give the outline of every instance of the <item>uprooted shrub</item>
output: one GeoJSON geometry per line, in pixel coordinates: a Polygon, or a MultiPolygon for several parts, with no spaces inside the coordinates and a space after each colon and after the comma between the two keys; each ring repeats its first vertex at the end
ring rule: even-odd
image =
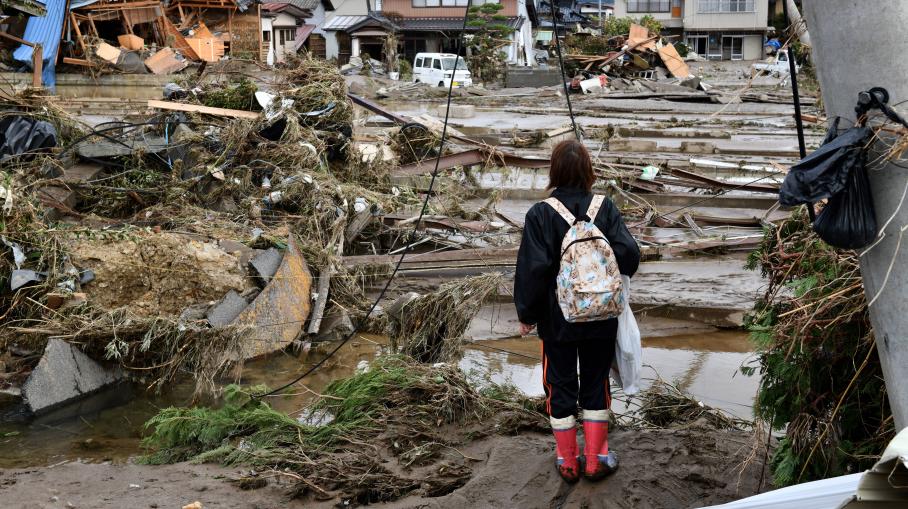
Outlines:
{"type": "Polygon", "coordinates": [[[762,244],[750,257],[749,268],[759,268],[768,280],[767,291],[746,320],[757,355],[758,365],[741,368],[745,374],[761,373],[755,413],[775,429],[784,429],[784,436],[772,459],[775,484],[781,486],[860,471],[871,467],[894,435],[894,428],[867,308],[857,257],[854,252],[837,250],[822,242],[813,231],[804,211],[798,211],[777,227],[766,231],[762,244]]]}

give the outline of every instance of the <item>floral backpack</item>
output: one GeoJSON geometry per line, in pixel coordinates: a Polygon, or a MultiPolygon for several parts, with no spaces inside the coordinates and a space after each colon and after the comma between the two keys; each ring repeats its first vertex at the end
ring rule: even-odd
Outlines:
{"type": "Polygon", "coordinates": [[[600,195],[595,195],[586,214],[590,221],[577,220],[557,198],[550,198],[545,201],[571,226],[562,241],[560,267],[556,281],[556,291],[559,305],[566,321],[572,323],[599,321],[618,317],[624,309],[624,296],[622,279],[614,253],[604,234],[593,223],[605,199],[600,195]]]}

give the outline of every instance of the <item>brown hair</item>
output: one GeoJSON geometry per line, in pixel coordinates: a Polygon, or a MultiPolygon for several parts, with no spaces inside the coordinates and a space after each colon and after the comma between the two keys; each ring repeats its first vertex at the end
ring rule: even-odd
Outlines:
{"type": "Polygon", "coordinates": [[[564,187],[577,188],[590,192],[595,178],[589,153],[584,145],[576,140],[565,140],[558,144],[552,151],[549,176],[549,189],[564,187]]]}

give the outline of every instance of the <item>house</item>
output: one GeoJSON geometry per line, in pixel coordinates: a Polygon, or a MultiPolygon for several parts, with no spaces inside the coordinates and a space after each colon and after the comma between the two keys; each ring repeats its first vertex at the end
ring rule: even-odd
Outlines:
{"type": "Polygon", "coordinates": [[[581,14],[589,17],[606,18],[614,15],[614,8],[615,0],[601,0],[601,2],[597,0],[582,0],[577,2],[577,8],[581,14]]]}
{"type": "Polygon", "coordinates": [[[756,60],[763,57],[763,42],[768,29],[768,0],[616,0],[614,16],[640,17],[650,15],[663,24],[665,35],[678,35],[689,45],[694,52],[706,58],[718,60],[756,60]]]}
{"type": "MultiPolygon", "coordinates": [[[[381,58],[385,41],[389,34],[394,34],[399,42],[401,57],[411,61],[418,52],[453,52],[457,46],[458,38],[462,35],[464,14],[468,0],[374,0],[375,4],[362,0],[339,0],[334,1],[335,11],[327,13],[325,26],[328,58],[337,58],[342,65],[352,56],[367,54],[373,58],[381,58]]],[[[510,43],[502,49],[507,55],[508,63],[516,65],[532,65],[533,28],[525,0],[494,0],[501,3],[503,7],[499,14],[507,18],[501,22],[515,31],[509,37],[510,43]]],[[[472,0],[471,5],[479,5],[493,0],[472,0]]],[[[475,27],[467,26],[465,32],[477,31],[475,27]]]]}
{"type": "Polygon", "coordinates": [[[324,21],[324,7],[319,0],[290,0],[285,2],[262,3],[262,37],[263,45],[268,53],[265,61],[272,63],[279,63],[285,61],[287,55],[296,53],[304,48],[317,56],[325,58],[325,47],[322,30],[317,26],[324,21]]]}

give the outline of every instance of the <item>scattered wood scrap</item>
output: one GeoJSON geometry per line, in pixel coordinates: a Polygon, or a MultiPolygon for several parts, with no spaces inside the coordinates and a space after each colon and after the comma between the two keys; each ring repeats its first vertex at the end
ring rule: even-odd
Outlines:
{"type": "Polygon", "coordinates": [[[247,119],[259,119],[260,113],[242,110],[211,107],[200,105],[172,102],[157,100],[149,100],[147,105],[151,108],[155,108],[175,111],[192,112],[200,113],[218,116],[247,119]]]}

